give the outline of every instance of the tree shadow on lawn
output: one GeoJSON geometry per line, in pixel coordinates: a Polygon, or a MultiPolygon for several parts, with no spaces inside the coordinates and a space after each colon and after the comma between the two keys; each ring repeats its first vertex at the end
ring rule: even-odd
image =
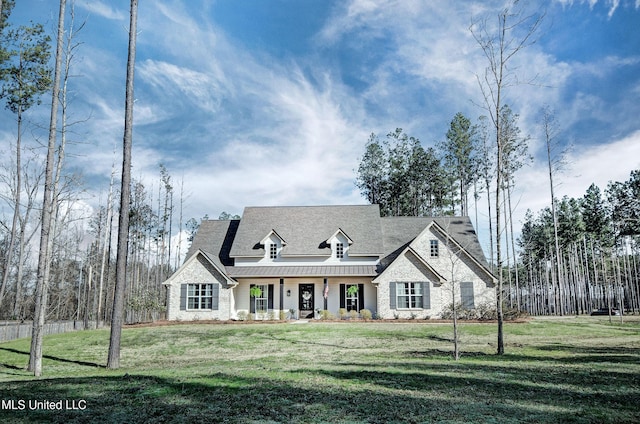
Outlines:
{"type": "Polygon", "coordinates": [[[515,385],[514,389],[525,385],[529,391],[531,385],[543,387],[545,392],[556,390],[555,387],[561,387],[561,392],[565,392],[569,386],[576,392],[588,394],[598,392],[598,396],[608,392],[617,392],[626,387],[640,395],[640,390],[636,374],[623,371],[598,371],[594,373],[591,369],[578,367],[550,366],[535,362],[515,365],[492,363],[483,363],[459,361],[444,363],[388,362],[378,365],[368,363],[348,362],[342,362],[337,365],[347,368],[343,372],[391,372],[415,375],[419,384],[421,376],[446,376],[444,381],[449,381],[451,373],[455,373],[454,379],[462,378],[466,382],[480,383],[488,385],[499,385],[501,391],[504,383],[515,385]]]}
{"type": "Polygon", "coordinates": [[[602,362],[640,364],[640,348],[635,348],[620,346],[609,346],[605,347],[595,346],[577,346],[558,344],[546,345],[536,347],[536,349],[547,352],[569,352],[578,356],[553,358],[561,362],[574,363],[602,362]]]}
{"type": "MultiPolygon", "coordinates": [[[[357,384],[369,384],[386,387],[390,389],[407,390],[418,393],[433,391],[444,394],[450,398],[463,399],[471,403],[489,402],[495,405],[512,402],[530,405],[533,409],[527,412],[564,409],[573,411],[579,415],[581,411],[600,411],[608,419],[592,422],[603,422],[621,420],[621,422],[640,422],[640,412],[637,408],[637,399],[640,394],[637,383],[637,377],[629,373],[601,372],[596,375],[586,372],[557,372],[547,369],[532,367],[521,369],[510,367],[489,367],[479,364],[456,364],[428,364],[386,363],[379,369],[362,369],[364,364],[350,363],[342,363],[338,365],[347,369],[329,370],[318,370],[317,373],[341,380],[347,380],[357,384]],[[628,421],[627,416],[635,417],[633,421],[628,421]],[[400,371],[388,371],[391,367],[400,371]]],[[[522,407],[514,410],[515,417],[522,417],[526,410],[522,407]]],[[[567,422],[577,422],[571,414],[565,418],[567,422]]],[[[539,422],[547,422],[547,416],[539,422]]]]}
{"type": "MultiPolygon", "coordinates": [[[[232,374],[220,373],[204,376],[195,381],[185,378],[166,378],[138,375],[104,377],[64,378],[6,383],[0,390],[0,399],[73,400],[86,402],[86,410],[16,410],[0,409],[0,421],[23,422],[75,423],[86,422],[116,423],[127,422],[230,422],[234,423],[257,422],[362,422],[375,423],[410,422],[520,422],[575,422],[575,405],[547,410],[505,402],[505,398],[478,386],[470,386],[469,379],[392,373],[384,371],[330,371],[316,370],[317,376],[336,378],[349,386],[323,383],[314,388],[307,377],[302,382],[277,379],[240,377],[232,374]]],[[[510,399],[529,398],[528,394],[515,385],[507,385],[503,391],[518,390],[510,399]]],[[[581,422],[592,422],[586,418],[581,422]]]]}
{"type": "MultiPolygon", "coordinates": [[[[69,363],[84,366],[105,368],[106,366],[92,362],[73,360],[63,358],[49,355],[43,355],[43,359],[47,359],[65,363],[69,363]]],[[[17,349],[2,347],[0,347],[0,351],[4,351],[28,356],[31,354],[27,351],[22,351],[17,349]]],[[[8,364],[0,364],[7,368],[16,369],[21,369],[21,368],[8,364]]]]}
{"type": "MultiPolygon", "coordinates": [[[[513,353],[507,352],[504,356],[480,351],[469,351],[461,350],[460,354],[461,358],[479,358],[485,361],[521,361],[526,362],[531,361],[543,363],[574,364],[602,363],[621,364],[640,364],[640,348],[622,347],[591,347],[556,344],[533,346],[528,348],[546,353],[538,356],[513,353]],[[552,355],[555,351],[558,355],[552,355]]],[[[442,359],[443,355],[451,357],[453,353],[453,348],[415,350],[407,351],[405,354],[411,357],[429,359],[442,359]]],[[[519,350],[523,345],[517,345],[519,350]]]]}

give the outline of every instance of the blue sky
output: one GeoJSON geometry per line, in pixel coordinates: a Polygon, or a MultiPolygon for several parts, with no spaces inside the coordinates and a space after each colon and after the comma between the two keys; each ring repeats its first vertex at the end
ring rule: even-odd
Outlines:
{"type": "MultiPolygon", "coordinates": [[[[217,216],[222,210],[239,214],[246,205],[352,204],[365,202],[354,185],[355,172],[370,132],[383,135],[399,126],[428,147],[443,139],[452,117],[460,111],[474,121],[485,112],[477,106],[482,100],[476,79],[487,64],[468,29],[472,19],[487,17],[494,21],[503,1],[319,0],[160,0],[140,2],[136,70],[133,175],[149,186],[158,184],[160,162],[166,165],[177,187],[184,181],[184,217],[217,216]]],[[[538,86],[524,85],[508,88],[506,100],[519,115],[522,132],[531,136],[530,151],[536,160],[518,173],[516,187],[517,217],[522,217],[527,208],[537,211],[549,204],[546,162],[538,121],[541,106],[550,105],[560,125],[559,140],[573,147],[568,156],[569,165],[557,179],[557,195],[581,196],[592,182],[604,189],[608,181],[626,181],[631,170],[640,168],[640,0],[576,1],[560,0],[533,3],[547,13],[537,42],[516,56],[517,73],[525,77],[537,76],[538,86]]],[[[92,206],[105,199],[112,163],[120,160],[122,131],[129,1],[75,1],[76,21],[87,21],[83,30],[79,32],[70,109],[78,124],[74,126],[69,166],[83,175],[88,189],[84,201],[92,206]]],[[[58,4],[52,0],[18,0],[12,20],[44,22],[52,33],[58,4]]],[[[0,112],[0,139],[5,152],[14,136],[14,117],[5,109],[0,112]]],[[[45,122],[48,114],[44,106],[30,111],[31,134],[39,134],[34,124],[45,122]]]]}

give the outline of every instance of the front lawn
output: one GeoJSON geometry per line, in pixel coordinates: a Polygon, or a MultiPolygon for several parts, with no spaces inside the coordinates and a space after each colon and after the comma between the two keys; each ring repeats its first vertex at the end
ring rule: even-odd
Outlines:
{"type": "Polygon", "coordinates": [[[46,337],[44,345],[43,378],[37,379],[24,370],[28,360],[29,339],[0,344],[0,422],[131,422],[239,422],[305,422],[384,423],[395,422],[488,423],[640,423],[640,319],[627,316],[623,324],[605,317],[557,318],[505,325],[506,356],[495,356],[496,324],[462,324],[462,360],[452,361],[451,325],[418,321],[410,323],[385,322],[282,324],[188,324],[124,329],[120,370],[113,371],[105,369],[109,330],[85,331],[46,337]]]}

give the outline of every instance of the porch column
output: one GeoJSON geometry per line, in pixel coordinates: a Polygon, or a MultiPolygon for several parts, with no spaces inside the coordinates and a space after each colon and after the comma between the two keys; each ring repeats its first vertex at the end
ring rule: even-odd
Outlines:
{"type": "Polygon", "coordinates": [[[281,311],[283,310],[284,298],[284,279],[282,278],[280,278],[280,282],[279,287],[280,285],[279,296],[279,310],[281,311]]]}

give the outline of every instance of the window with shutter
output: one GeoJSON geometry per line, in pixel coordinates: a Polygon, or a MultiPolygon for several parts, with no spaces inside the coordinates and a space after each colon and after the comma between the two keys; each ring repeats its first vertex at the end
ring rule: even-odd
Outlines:
{"type": "Polygon", "coordinates": [[[393,282],[390,286],[391,309],[426,309],[430,308],[430,303],[429,282],[393,282]]]}
{"type": "Polygon", "coordinates": [[[274,286],[273,284],[265,285],[258,285],[250,284],[250,290],[254,287],[260,288],[260,293],[257,297],[250,294],[250,313],[262,313],[268,311],[269,309],[273,309],[273,294],[274,286]]]}
{"type": "Polygon", "coordinates": [[[217,284],[197,284],[186,284],[181,287],[181,310],[214,310],[218,309],[219,287],[217,284]]]}
{"type": "Polygon", "coordinates": [[[354,310],[359,312],[361,310],[365,308],[364,301],[364,284],[339,284],[340,296],[340,308],[346,309],[348,311],[354,310]],[[357,287],[357,292],[354,292],[354,289],[349,290],[350,287],[357,287]]]}

